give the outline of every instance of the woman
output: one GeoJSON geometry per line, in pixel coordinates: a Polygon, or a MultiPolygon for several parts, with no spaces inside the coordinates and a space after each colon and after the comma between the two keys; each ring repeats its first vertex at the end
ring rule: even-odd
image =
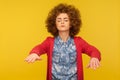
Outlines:
{"type": "Polygon", "coordinates": [[[83,80],[83,72],[82,57],[82,53],[84,53],[90,56],[91,58],[89,63],[88,66],[89,67],[93,69],[95,69],[99,67],[100,66],[100,62],[99,62],[101,58],[100,56],[100,52],[93,46],[89,44],[84,40],[80,37],[76,37],[75,35],[80,31],[81,23],[80,15],[79,10],[74,7],[75,6],[64,4],[59,4],[52,9],[48,15],[46,22],[46,26],[48,31],[49,32],[55,37],[49,37],[44,41],[40,44],[35,47],[31,50],[30,54],[25,60],[30,63],[41,59],[40,56],[41,55],[45,53],[46,53],[48,57],[47,76],[47,80],[83,80]]]}

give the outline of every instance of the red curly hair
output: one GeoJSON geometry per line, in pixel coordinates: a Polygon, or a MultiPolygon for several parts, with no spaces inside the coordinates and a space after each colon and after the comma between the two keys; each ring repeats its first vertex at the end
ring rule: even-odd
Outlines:
{"type": "Polygon", "coordinates": [[[72,37],[73,37],[77,34],[79,33],[82,22],[81,23],[81,18],[79,10],[77,9],[72,5],[62,4],[60,4],[56,6],[50,11],[46,20],[46,25],[48,32],[50,32],[54,37],[58,36],[58,31],[56,27],[56,22],[55,24],[56,20],[56,17],[61,13],[65,13],[69,16],[70,22],[70,26],[71,26],[70,30],[70,34],[68,34],[72,37]]]}

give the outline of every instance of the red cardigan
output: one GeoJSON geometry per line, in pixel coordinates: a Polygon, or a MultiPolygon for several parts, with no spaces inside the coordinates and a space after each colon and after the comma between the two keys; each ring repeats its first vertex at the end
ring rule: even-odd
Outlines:
{"type": "MultiPolygon", "coordinates": [[[[84,53],[91,57],[95,57],[99,59],[100,60],[101,59],[100,54],[100,52],[93,46],[89,44],[84,40],[80,37],[74,37],[74,41],[76,46],[77,58],[77,72],[78,80],[84,80],[83,77],[83,72],[82,57],[82,53],[84,53]]],[[[45,53],[47,54],[48,60],[47,58],[48,61],[47,66],[48,64],[47,69],[47,80],[52,80],[52,72],[51,74],[52,70],[52,54],[54,43],[54,38],[52,37],[48,37],[47,39],[40,44],[33,48],[30,53],[31,55],[31,53],[35,53],[39,55],[39,56],[45,53]]]]}

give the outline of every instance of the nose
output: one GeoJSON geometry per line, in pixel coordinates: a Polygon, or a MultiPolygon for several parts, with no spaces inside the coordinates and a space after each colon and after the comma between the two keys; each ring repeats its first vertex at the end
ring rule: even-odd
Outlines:
{"type": "Polygon", "coordinates": [[[61,20],[61,24],[64,24],[64,20],[61,20]]]}

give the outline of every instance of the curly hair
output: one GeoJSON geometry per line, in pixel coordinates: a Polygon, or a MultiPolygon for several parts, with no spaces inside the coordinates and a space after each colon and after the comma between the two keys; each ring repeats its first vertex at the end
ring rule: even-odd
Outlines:
{"type": "Polygon", "coordinates": [[[58,36],[58,31],[56,27],[56,22],[55,24],[56,20],[56,17],[61,13],[66,13],[68,16],[70,20],[70,26],[71,26],[69,35],[72,37],[73,37],[77,34],[79,33],[80,29],[82,23],[80,13],[78,9],[77,9],[72,5],[62,4],[60,4],[56,6],[50,11],[46,20],[46,25],[48,32],[50,32],[54,37],[58,36]]]}

